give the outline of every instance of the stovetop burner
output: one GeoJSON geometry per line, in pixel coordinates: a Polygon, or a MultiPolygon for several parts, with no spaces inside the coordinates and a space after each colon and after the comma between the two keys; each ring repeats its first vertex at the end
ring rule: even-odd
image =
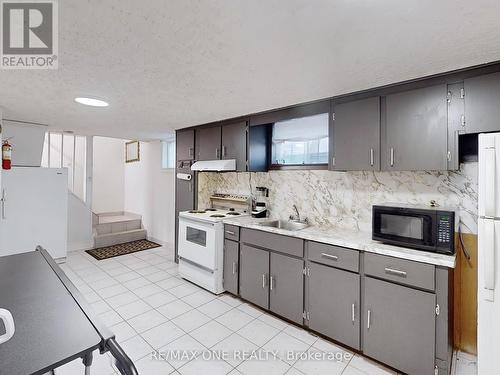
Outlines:
{"type": "Polygon", "coordinates": [[[225,216],[226,215],[218,214],[212,214],[214,215],[210,215],[210,217],[217,218],[224,218],[225,216]]]}
{"type": "Polygon", "coordinates": [[[201,214],[207,212],[204,210],[191,210],[187,212],[190,212],[188,213],[201,214]]]}
{"type": "Polygon", "coordinates": [[[227,212],[226,215],[234,215],[232,216],[240,215],[240,213],[238,212],[230,211],[232,212],[227,212]]]}
{"type": "Polygon", "coordinates": [[[213,208],[209,208],[205,209],[205,211],[217,211],[217,209],[213,208]]]}

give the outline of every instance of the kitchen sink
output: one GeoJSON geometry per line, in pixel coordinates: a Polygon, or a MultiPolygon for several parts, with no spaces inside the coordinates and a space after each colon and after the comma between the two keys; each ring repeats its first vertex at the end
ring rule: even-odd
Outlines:
{"type": "Polygon", "coordinates": [[[309,224],[305,222],[292,221],[288,220],[273,220],[269,221],[261,222],[258,225],[260,226],[277,228],[292,231],[296,231],[304,229],[310,226],[309,225],[309,224]]]}

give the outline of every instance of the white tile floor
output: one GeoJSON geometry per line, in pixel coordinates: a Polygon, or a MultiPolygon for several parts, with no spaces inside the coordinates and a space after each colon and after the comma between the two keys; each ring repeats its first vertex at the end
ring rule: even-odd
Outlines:
{"type": "MultiPolygon", "coordinates": [[[[305,374],[382,375],[395,373],[369,360],[274,317],[228,294],[216,296],[180,278],[177,273],[177,266],[173,261],[173,250],[163,247],[101,261],[97,261],[84,252],[73,252],[68,255],[67,262],[61,266],[68,276],[82,293],[104,322],[115,334],[118,341],[135,363],[140,375],[193,374],[229,374],[233,375],[276,374],[301,375],[305,374]],[[165,354],[179,352],[183,350],[199,354],[196,358],[186,356],[161,360],[152,360],[152,352],[156,349],[165,354]],[[234,355],[236,350],[248,353],[263,353],[270,350],[278,354],[276,358],[251,358],[234,355]],[[202,358],[210,353],[228,353],[227,357],[215,359],[202,358]],[[292,358],[287,355],[288,350],[303,354],[301,358],[292,358]],[[335,357],[328,359],[327,353],[335,357]]],[[[91,375],[105,375],[116,374],[110,356],[96,354],[91,375]]],[[[83,365],[77,360],[56,370],[57,375],[83,374],[83,365]]]]}

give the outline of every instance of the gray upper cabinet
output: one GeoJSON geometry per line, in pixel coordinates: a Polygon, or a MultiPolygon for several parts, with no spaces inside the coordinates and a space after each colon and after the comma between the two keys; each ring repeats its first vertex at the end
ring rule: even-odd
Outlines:
{"type": "Polygon", "coordinates": [[[196,155],[195,159],[199,161],[208,160],[215,160],[221,158],[221,126],[215,126],[213,127],[208,127],[200,128],[196,129],[196,155]]]}
{"type": "Polygon", "coordinates": [[[336,118],[331,122],[333,129],[329,130],[333,137],[333,149],[332,153],[334,158],[330,164],[332,170],[341,170],[345,171],[354,170],[380,170],[380,97],[371,98],[333,105],[334,117],[336,118]]]}
{"type": "Polygon", "coordinates": [[[224,254],[223,277],[223,286],[225,290],[235,295],[239,294],[238,293],[238,280],[239,258],[239,244],[240,243],[225,239],[224,242],[224,254]]]}
{"type": "Polygon", "coordinates": [[[186,160],[190,160],[194,159],[194,149],[195,133],[194,129],[190,129],[186,130],[180,130],[176,132],[176,161],[186,160]]]}
{"type": "Polygon", "coordinates": [[[270,253],[270,276],[269,280],[270,298],[269,307],[271,311],[299,324],[303,324],[303,271],[304,263],[302,259],[298,259],[275,253],[270,253]]]}
{"type": "Polygon", "coordinates": [[[382,151],[381,158],[383,170],[447,170],[448,135],[447,124],[447,88],[445,84],[412,90],[385,96],[385,111],[383,111],[382,132],[382,151]]]}
{"type": "Polygon", "coordinates": [[[467,133],[476,133],[496,131],[500,131],[500,73],[495,73],[484,75],[464,80],[465,98],[465,129],[467,133]]]}
{"type": "Polygon", "coordinates": [[[269,286],[268,282],[269,278],[269,252],[265,250],[261,250],[247,245],[241,245],[240,252],[240,296],[245,299],[263,308],[267,309],[269,305],[269,286]]]}
{"type": "Polygon", "coordinates": [[[435,365],[435,318],[436,296],[433,294],[375,279],[366,276],[364,292],[363,327],[363,340],[362,349],[364,354],[389,365],[405,373],[413,375],[428,375],[434,373],[435,365]]]}
{"type": "Polygon", "coordinates": [[[309,270],[308,285],[307,291],[308,295],[309,328],[358,350],[360,349],[360,275],[318,264],[310,263],[308,265],[309,270]]]}
{"type": "Polygon", "coordinates": [[[221,151],[222,159],[236,159],[236,171],[247,171],[247,124],[246,120],[241,122],[229,124],[222,126],[222,138],[221,151]]]}

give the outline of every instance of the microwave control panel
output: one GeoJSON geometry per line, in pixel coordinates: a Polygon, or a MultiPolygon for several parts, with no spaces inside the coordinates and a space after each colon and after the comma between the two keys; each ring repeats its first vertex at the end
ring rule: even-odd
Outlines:
{"type": "Polygon", "coordinates": [[[455,216],[453,212],[442,212],[437,214],[437,241],[439,247],[445,247],[452,251],[454,250],[452,247],[454,243],[455,216]]]}

